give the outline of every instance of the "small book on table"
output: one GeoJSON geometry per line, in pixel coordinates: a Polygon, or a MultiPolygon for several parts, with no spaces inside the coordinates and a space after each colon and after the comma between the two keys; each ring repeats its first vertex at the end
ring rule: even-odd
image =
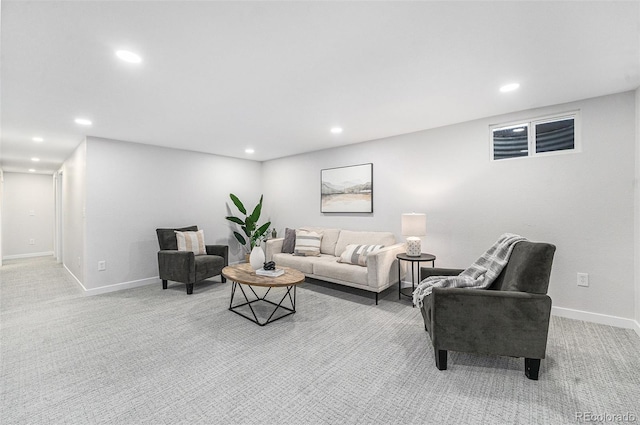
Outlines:
{"type": "Polygon", "coordinates": [[[263,268],[259,268],[261,269],[256,270],[256,275],[258,275],[270,277],[276,277],[280,276],[284,274],[284,269],[266,270],[263,268]]]}

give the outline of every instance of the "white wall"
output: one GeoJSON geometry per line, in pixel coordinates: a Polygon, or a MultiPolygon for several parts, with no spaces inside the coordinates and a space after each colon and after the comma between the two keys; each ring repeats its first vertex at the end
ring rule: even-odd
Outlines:
{"type": "Polygon", "coordinates": [[[7,172],[4,175],[4,209],[2,219],[3,234],[2,232],[3,259],[20,258],[47,255],[53,255],[53,232],[54,210],[52,179],[51,175],[7,172]]]}
{"type": "Polygon", "coordinates": [[[306,225],[328,226],[351,229],[391,230],[400,239],[400,217],[403,212],[423,212],[427,214],[428,234],[423,240],[423,251],[437,255],[436,265],[444,267],[464,267],[470,264],[504,232],[519,233],[533,241],[545,241],[557,245],[550,290],[554,306],[563,308],[565,313],[575,310],[611,316],[625,319],[626,325],[634,316],[634,236],[635,94],[631,92],[485,119],[354,145],[270,161],[263,164],[265,198],[269,201],[266,208],[279,232],[285,228],[306,225]],[[489,160],[489,125],[568,111],[579,109],[582,115],[582,153],[493,162],[489,160]],[[374,214],[320,214],[320,169],[367,162],[374,163],[374,214]],[[576,287],[576,272],[589,272],[590,288],[576,287]]]}
{"type": "Polygon", "coordinates": [[[157,257],[158,245],[155,229],[161,227],[180,227],[195,224],[205,231],[205,243],[230,245],[231,262],[239,261],[243,255],[231,232],[231,224],[224,217],[228,215],[229,193],[234,193],[248,204],[255,205],[261,193],[261,163],[193,152],[89,137],[87,141],[86,258],[86,275],[82,282],[89,294],[158,281],[157,257]],[[104,271],[97,271],[97,262],[105,260],[108,268],[104,271]]]}
{"type": "Polygon", "coordinates": [[[86,141],[83,141],[61,167],[63,177],[62,194],[62,209],[64,233],[63,238],[63,264],[79,282],[83,282],[84,278],[85,244],[85,214],[86,192],[86,141]]]}
{"type": "Polygon", "coordinates": [[[3,232],[2,229],[2,216],[3,216],[2,212],[4,208],[3,194],[4,178],[3,171],[4,170],[0,169],[0,269],[2,266],[3,262],[2,237],[3,232]]]}
{"type": "Polygon", "coordinates": [[[634,248],[640,251],[639,235],[634,236],[634,196],[636,162],[640,163],[640,141],[636,133],[638,94],[631,92],[501,116],[431,130],[260,163],[198,153],[89,137],[64,164],[65,264],[92,294],[156,281],[157,271],[155,228],[196,224],[205,230],[207,243],[229,243],[232,247],[232,263],[243,257],[231,234],[232,227],[224,218],[228,213],[230,191],[252,206],[265,193],[264,219],[271,219],[278,230],[307,224],[355,229],[392,230],[400,240],[400,214],[412,211],[428,213],[428,234],[423,241],[423,250],[438,255],[437,266],[463,267],[469,264],[505,231],[520,233],[531,239],[557,244],[550,291],[556,313],[580,312],[627,321],[638,320],[640,305],[640,287],[634,263],[634,248]],[[488,127],[492,124],[579,109],[582,115],[582,153],[495,162],[489,161],[488,127]],[[374,164],[374,214],[321,214],[319,201],[320,169],[369,162],[374,164]],[[576,287],[576,272],[590,273],[590,288],[576,287]],[[97,261],[106,260],[107,271],[97,272],[97,261]],[[83,212],[86,205],[86,238],[83,212]]]}
{"type": "Polygon", "coordinates": [[[640,87],[635,91],[636,97],[636,168],[635,191],[635,277],[635,330],[640,336],[640,87]]]}
{"type": "Polygon", "coordinates": [[[62,256],[64,265],[79,282],[84,282],[85,242],[85,211],[87,191],[86,175],[87,161],[87,143],[85,139],[64,163],[62,167],[62,206],[63,226],[64,230],[62,256]]]}

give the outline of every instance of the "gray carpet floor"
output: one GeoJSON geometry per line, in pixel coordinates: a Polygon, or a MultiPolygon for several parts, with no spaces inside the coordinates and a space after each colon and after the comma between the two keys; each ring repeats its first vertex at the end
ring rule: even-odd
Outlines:
{"type": "Polygon", "coordinates": [[[522,359],[450,352],[448,371],[436,370],[428,334],[424,331],[421,316],[408,299],[398,300],[395,287],[383,293],[378,307],[370,294],[312,280],[297,287],[297,313],[261,328],[228,310],[231,285],[213,280],[197,285],[192,296],[187,296],[183,285],[173,284],[164,292],[159,284],[86,298],[68,274],[50,258],[6,261],[0,272],[0,395],[2,424],[478,424],[552,424],[640,422],[640,339],[633,331],[557,317],[552,318],[546,359],[542,363],[539,382],[525,378],[522,359]]]}

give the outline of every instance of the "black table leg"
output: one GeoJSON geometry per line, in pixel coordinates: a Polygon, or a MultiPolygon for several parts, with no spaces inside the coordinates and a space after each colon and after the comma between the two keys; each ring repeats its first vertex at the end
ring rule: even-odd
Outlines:
{"type": "Polygon", "coordinates": [[[278,303],[276,303],[266,299],[267,296],[272,288],[269,288],[265,294],[261,297],[257,295],[251,285],[247,285],[255,297],[255,299],[249,300],[246,293],[241,284],[233,281],[230,305],[229,310],[261,326],[265,326],[267,324],[295,313],[296,309],[295,305],[296,301],[296,285],[287,286],[286,291],[278,303]],[[275,307],[269,316],[266,321],[262,321],[261,322],[252,306],[252,304],[262,301],[271,304],[275,307]],[[239,287],[245,301],[237,305],[233,305],[235,295],[237,287],[239,287]],[[248,306],[253,317],[249,316],[238,310],[240,307],[248,306]],[[274,318],[274,314],[280,309],[287,311],[287,313],[274,318]],[[288,297],[291,307],[288,307],[282,304],[288,297]]]}

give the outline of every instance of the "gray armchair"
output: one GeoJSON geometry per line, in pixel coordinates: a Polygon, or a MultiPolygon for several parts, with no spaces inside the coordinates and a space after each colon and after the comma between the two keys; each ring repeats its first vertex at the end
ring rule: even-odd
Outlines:
{"type": "MultiPolygon", "coordinates": [[[[537,380],[541,361],[545,356],[552,300],[547,293],[555,245],[523,241],[516,244],[503,271],[488,289],[452,288],[434,288],[432,293],[424,298],[421,312],[424,319],[425,330],[429,332],[435,353],[436,365],[439,370],[447,370],[447,350],[524,358],[525,375],[530,379],[537,380]]],[[[421,271],[421,279],[431,276],[458,275],[462,270],[423,267],[421,271]]]]}
{"type": "Polygon", "coordinates": [[[196,255],[192,252],[178,251],[177,242],[175,231],[198,231],[197,225],[182,228],[170,229],[156,229],[160,250],[158,254],[159,277],[162,281],[163,289],[167,289],[168,280],[174,281],[186,284],[187,294],[193,294],[193,284],[220,274],[222,283],[227,281],[221,274],[222,269],[228,265],[228,245],[205,245],[207,255],[196,255]]]}

